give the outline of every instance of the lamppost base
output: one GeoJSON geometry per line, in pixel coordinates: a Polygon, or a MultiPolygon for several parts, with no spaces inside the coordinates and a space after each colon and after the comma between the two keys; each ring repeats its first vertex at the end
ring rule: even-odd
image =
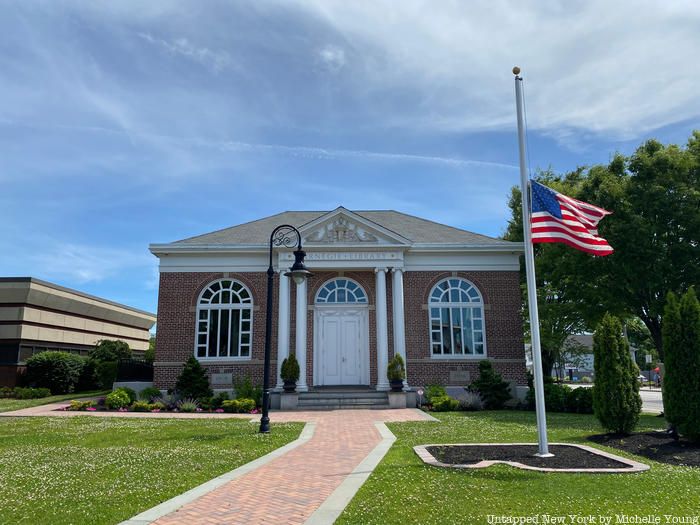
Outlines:
{"type": "Polygon", "coordinates": [[[260,426],[259,433],[270,433],[270,428],[269,417],[262,417],[261,420],[260,426]]]}

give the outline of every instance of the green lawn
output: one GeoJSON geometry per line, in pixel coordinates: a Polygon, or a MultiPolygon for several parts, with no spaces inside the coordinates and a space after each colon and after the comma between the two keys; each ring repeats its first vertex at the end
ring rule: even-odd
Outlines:
{"type": "MultiPolygon", "coordinates": [[[[640,515],[653,514],[661,516],[661,522],[665,523],[663,515],[697,515],[700,504],[700,468],[674,467],[635,457],[651,466],[651,471],[637,474],[554,474],[530,472],[502,465],[482,470],[442,469],[423,465],[411,446],[422,444],[472,442],[533,442],[537,440],[535,414],[531,412],[501,411],[473,413],[464,412],[436,414],[442,422],[395,423],[387,425],[398,438],[392,448],[349,505],[336,523],[353,524],[486,524],[488,515],[527,516],[547,514],[561,516],[569,514],[613,516],[612,523],[616,522],[615,514],[640,515]]],[[[548,414],[549,438],[551,442],[585,442],[585,436],[603,432],[593,416],[570,414],[548,414]]],[[[663,419],[651,416],[642,416],[639,430],[663,428],[663,419]]]]}
{"type": "Polygon", "coordinates": [[[206,481],[265,454],[297,438],[303,424],[275,424],[270,435],[257,434],[258,427],[247,420],[233,419],[139,419],[80,416],[67,418],[50,417],[14,418],[8,417],[0,419],[0,523],[25,524],[112,524],[117,523],[206,481]]]}
{"type": "Polygon", "coordinates": [[[109,390],[101,390],[97,391],[93,391],[70,394],[58,395],[43,398],[22,400],[9,398],[0,398],[0,412],[5,412],[38,406],[46,404],[77,399],[84,397],[91,397],[105,395],[111,391],[109,390]]]}

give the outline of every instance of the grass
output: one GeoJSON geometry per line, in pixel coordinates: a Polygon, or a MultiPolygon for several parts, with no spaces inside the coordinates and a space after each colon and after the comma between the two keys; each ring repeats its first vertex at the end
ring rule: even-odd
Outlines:
{"type": "MultiPolygon", "coordinates": [[[[424,465],[412,449],[413,445],[468,442],[537,442],[535,414],[531,412],[502,411],[471,413],[462,412],[435,414],[442,422],[393,423],[388,425],[397,438],[396,442],[338,520],[337,524],[489,524],[489,516],[539,516],[539,523],[543,523],[543,515],[566,516],[564,523],[577,523],[568,519],[569,513],[581,516],[612,516],[612,523],[616,523],[616,515],[658,515],[665,524],[664,515],[695,516],[700,508],[700,469],[688,467],[675,467],[624,454],[614,449],[599,447],[650,464],[652,470],[638,474],[560,474],[529,472],[502,465],[482,470],[443,469],[424,465]]],[[[604,432],[593,416],[572,414],[548,414],[549,442],[587,443],[584,436],[604,432]]],[[[642,416],[638,430],[663,429],[664,421],[658,417],[642,416]]]]}
{"type": "Polygon", "coordinates": [[[56,395],[43,398],[20,400],[22,399],[4,398],[0,398],[0,412],[5,412],[17,410],[53,403],[87,397],[92,397],[105,395],[111,391],[109,390],[98,390],[94,391],[90,391],[70,394],[56,395]]]}
{"type": "Polygon", "coordinates": [[[79,416],[68,418],[35,417],[29,418],[0,418],[0,523],[43,524],[112,524],[117,523],[206,481],[263,455],[297,438],[303,424],[275,424],[272,433],[265,435],[257,434],[257,426],[247,420],[233,419],[220,420],[210,419],[186,420],[142,419],[79,416]]]}

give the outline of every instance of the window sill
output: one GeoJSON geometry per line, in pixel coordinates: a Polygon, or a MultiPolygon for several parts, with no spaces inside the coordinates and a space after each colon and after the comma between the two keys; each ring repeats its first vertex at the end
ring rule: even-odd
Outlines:
{"type": "Polygon", "coordinates": [[[431,360],[438,361],[453,361],[457,360],[470,361],[488,359],[488,356],[485,354],[481,354],[477,355],[431,355],[431,360]]]}

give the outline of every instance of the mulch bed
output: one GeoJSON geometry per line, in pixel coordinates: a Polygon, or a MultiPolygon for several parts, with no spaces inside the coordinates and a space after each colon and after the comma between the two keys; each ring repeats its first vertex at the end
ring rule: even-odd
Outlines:
{"type": "Polygon", "coordinates": [[[549,450],[555,457],[543,458],[535,456],[538,451],[537,445],[473,445],[471,446],[431,446],[426,448],[438,461],[451,465],[475,464],[485,460],[496,461],[513,461],[529,466],[543,468],[568,469],[618,468],[631,468],[631,466],[597,454],[575,447],[560,445],[550,445],[549,450]]]}
{"type": "Polygon", "coordinates": [[[589,440],[599,444],[608,446],[660,462],[673,465],[684,466],[700,467],[700,444],[693,443],[682,440],[677,441],[664,432],[647,432],[645,433],[637,433],[627,436],[623,436],[616,434],[606,434],[589,436],[589,440]]]}

